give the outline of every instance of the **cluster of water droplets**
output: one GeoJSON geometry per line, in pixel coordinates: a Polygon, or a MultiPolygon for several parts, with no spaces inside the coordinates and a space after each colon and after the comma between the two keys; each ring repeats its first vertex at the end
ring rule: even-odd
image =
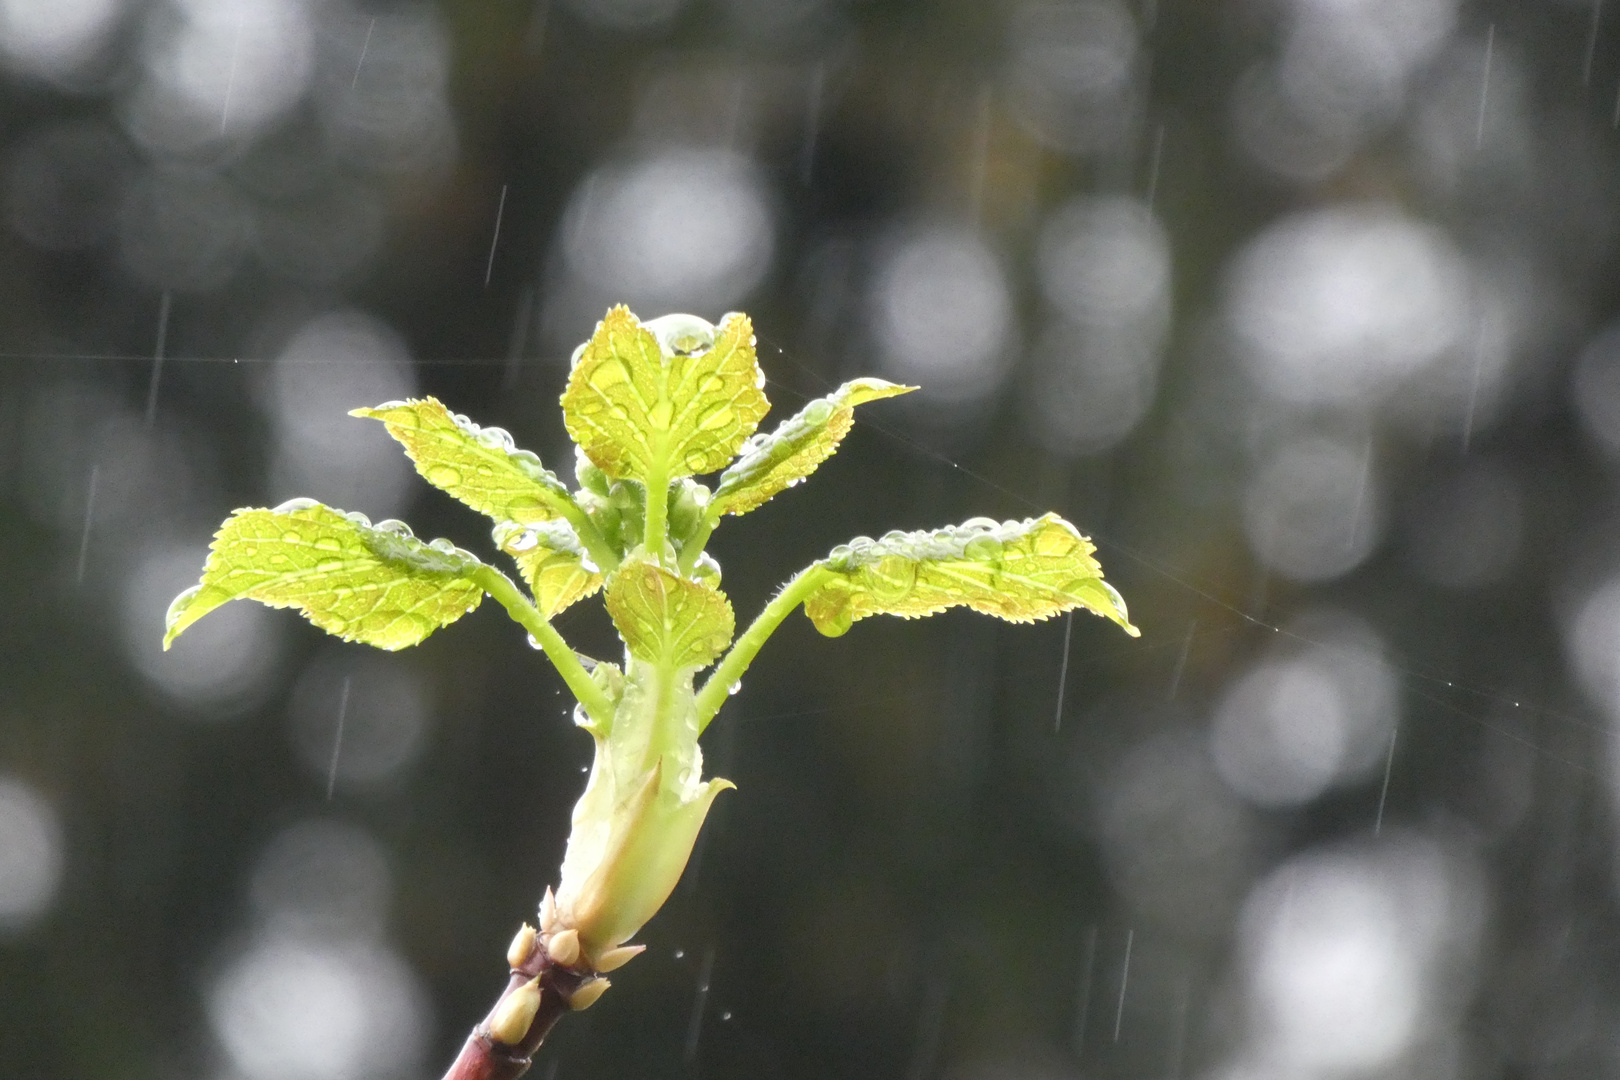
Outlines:
{"type": "MultiPolygon", "coordinates": [[[[425,542],[418,539],[408,524],[398,519],[386,519],[373,524],[363,512],[336,510],[309,498],[295,498],[279,505],[270,512],[279,516],[290,516],[315,508],[327,510],[357,526],[362,540],[373,554],[385,561],[407,563],[420,570],[446,573],[463,571],[477,559],[444,537],[425,542]]],[[[342,549],[341,541],[331,536],[306,533],[289,524],[281,538],[288,544],[305,545],[337,555],[342,549]]],[[[335,557],[317,564],[317,570],[336,571],[343,566],[342,560],[335,557]]],[[[287,561],[287,556],[272,554],[271,563],[287,561]]],[[[251,557],[255,550],[249,546],[247,554],[251,557]]]]}
{"type": "MultiPolygon", "coordinates": [[[[839,407],[830,397],[813,400],[773,432],[751,435],[741,446],[737,460],[725,471],[720,481],[719,491],[747,486],[766,471],[785,460],[828,425],[839,407]]],[[[804,477],[796,477],[788,482],[787,487],[797,486],[804,477]]]]}
{"type": "Polygon", "coordinates": [[[898,556],[910,561],[969,558],[974,561],[989,561],[1000,555],[1006,542],[1028,531],[1033,521],[999,523],[986,517],[975,517],[959,525],[928,531],[909,532],[893,529],[876,540],[866,536],[859,536],[834,548],[824,563],[830,569],[843,572],[858,570],[898,556]]]}
{"type": "Polygon", "coordinates": [[[674,313],[646,321],[642,324],[658,341],[662,352],[666,355],[692,356],[708,351],[715,344],[716,326],[701,318],[690,314],[674,313]]]}

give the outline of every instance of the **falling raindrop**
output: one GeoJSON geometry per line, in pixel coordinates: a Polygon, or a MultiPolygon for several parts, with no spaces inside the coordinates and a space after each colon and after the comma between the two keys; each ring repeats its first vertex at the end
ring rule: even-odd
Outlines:
{"type": "Polygon", "coordinates": [[[1192,642],[1196,631],[1197,621],[1191,620],[1188,627],[1177,662],[1173,671],[1167,700],[1174,701],[1178,693],[1189,655],[1192,642]]]}
{"type": "Polygon", "coordinates": [[[506,363],[502,383],[503,390],[510,390],[516,385],[525,357],[530,329],[534,321],[534,307],[536,296],[536,287],[531,282],[520,291],[509,341],[506,363]]]}
{"type": "Polygon", "coordinates": [[[1113,1041],[1117,1043],[1120,1038],[1128,986],[1134,939],[1134,928],[1127,930],[1125,950],[1120,979],[1120,985],[1113,1032],[1113,1041]]]}
{"type": "Polygon", "coordinates": [[[372,17],[363,41],[362,46],[351,83],[351,91],[356,89],[372,36],[376,26],[376,17],[372,17]]]}
{"type": "Polygon", "coordinates": [[[1398,725],[1391,730],[1388,750],[1375,820],[1374,833],[1375,837],[1380,835],[1391,778],[1394,755],[1398,733],[1398,725]]]}
{"type": "Polygon", "coordinates": [[[711,945],[705,950],[698,977],[695,998],[684,1049],[683,1060],[689,1063],[695,1059],[697,1053],[715,956],[715,948],[711,945]]]}
{"type": "Polygon", "coordinates": [[[1054,716],[1054,734],[1060,730],[1061,724],[1073,622],[1073,612],[1071,609],[1066,618],[1061,661],[1058,682],[1057,698],[1054,716]]]}
{"type": "Polygon", "coordinates": [[[819,135],[820,115],[825,84],[826,66],[824,62],[816,65],[810,79],[804,135],[799,154],[799,178],[802,185],[807,186],[811,183],[816,145],[819,135]]]}
{"type": "Polygon", "coordinates": [[[162,294],[153,365],[149,383],[144,422],[145,428],[150,429],[154,422],[156,406],[166,349],[166,342],[171,306],[171,293],[166,289],[162,294]]]}
{"type": "Polygon", "coordinates": [[[99,473],[99,465],[93,464],[89,475],[85,508],[76,572],[76,583],[82,585],[87,567],[87,560],[99,473]]]}
{"type": "Polygon", "coordinates": [[[346,675],[343,680],[335,729],[332,757],[328,774],[326,796],[327,801],[332,801],[338,774],[339,763],[351,686],[351,677],[346,675]]]}
{"type": "Polygon", "coordinates": [[[1487,352],[1487,345],[1485,329],[1482,325],[1474,341],[1474,362],[1462,437],[1462,450],[1466,454],[1469,450],[1478,407],[1478,399],[1487,352]]]}
{"type": "Polygon", "coordinates": [[[1589,30],[1583,62],[1582,75],[1582,86],[1590,85],[1601,18],[1602,0],[1593,0],[1589,30]]]}
{"type": "Polygon", "coordinates": [[[1073,1042],[1074,1054],[1077,1060],[1082,1058],[1089,1017],[1098,940],[1098,927],[1094,924],[1087,928],[1085,953],[1081,968],[1081,982],[1076,1009],[1073,1042]]]}
{"type": "Polygon", "coordinates": [[[1165,126],[1161,121],[1155,128],[1153,147],[1150,158],[1149,172],[1145,195],[1145,202],[1150,211],[1155,207],[1157,190],[1159,183],[1165,136],[1165,126]]]}
{"type": "Polygon", "coordinates": [[[1494,22],[1489,25],[1484,55],[1476,130],[1476,151],[1482,147],[1487,115],[1488,92],[1494,49],[1494,34],[1495,28],[1494,22]]]}
{"type": "Polygon", "coordinates": [[[507,197],[508,185],[503,184],[500,193],[491,246],[486,265],[486,272],[484,280],[484,288],[489,287],[504,213],[504,205],[507,197]]]}
{"type": "Polygon", "coordinates": [[[220,130],[221,138],[228,133],[229,113],[236,80],[245,15],[239,12],[232,48],[230,67],[221,111],[220,130]]]}

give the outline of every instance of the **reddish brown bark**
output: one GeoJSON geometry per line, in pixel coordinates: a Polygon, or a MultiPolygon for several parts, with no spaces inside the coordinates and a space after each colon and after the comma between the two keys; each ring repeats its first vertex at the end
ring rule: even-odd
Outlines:
{"type": "Polygon", "coordinates": [[[444,1080],[516,1080],[529,1068],[533,1055],[562,1014],[569,1011],[568,999],[587,976],[552,964],[544,948],[534,948],[530,958],[521,966],[513,969],[507,986],[485,1018],[475,1026],[454,1062],[444,1076],[444,1080]],[[510,1044],[497,1041],[490,1033],[490,1022],[509,995],[536,977],[540,979],[541,1003],[523,1038],[510,1044]]]}

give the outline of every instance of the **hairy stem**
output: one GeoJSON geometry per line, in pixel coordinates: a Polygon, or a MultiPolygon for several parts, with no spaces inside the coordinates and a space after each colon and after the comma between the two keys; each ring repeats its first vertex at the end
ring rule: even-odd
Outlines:
{"type": "Polygon", "coordinates": [[[832,572],[817,562],[802,571],[784,586],[733,644],[730,650],[715,668],[695,697],[699,731],[704,730],[729,694],[730,687],[739,680],[766,641],[786,617],[808,597],[832,572]]]}
{"type": "Polygon", "coordinates": [[[689,576],[698,559],[704,551],[707,541],[718,523],[718,516],[711,517],[706,511],[693,535],[686,541],[680,553],[678,567],[683,576],[689,576]]]}
{"type": "Polygon", "coordinates": [[[587,514],[571,499],[559,499],[553,504],[572,527],[591,558],[603,573],[610,572],[619,565],[620,557],[587,514]]]}
{"type": "Polygon", "coordinates": [[[649,468],[645,486],[644,545],[649,557],[662,563],[667,527],[667,515],[669,495],[668,465],[659,460],[649,468]]]}
{"type": "Polygon", "coordinates": [[[493,598],[502,604],[512,618],[526,629],[539,644],[590,717],[600,725],[611,721],[613,706],[605,691],[595,683],[580,662],[577,655],[550,623],[505,574],[492,566],[482,565],[473,572],[473,579],[493,598]]]}

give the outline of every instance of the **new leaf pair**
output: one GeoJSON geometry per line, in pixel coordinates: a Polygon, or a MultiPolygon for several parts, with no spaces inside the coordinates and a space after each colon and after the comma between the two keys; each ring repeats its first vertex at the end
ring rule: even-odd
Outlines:
{"type": "Polygon", "coordinates": [[[794,576],[736,640],[732,606],[719,587],[721,569],[703,549],[722,517],[750,512],[812,473],[850,430],[855,406],[912,390],[878,379],[858,379],[809,404],[767,435],[754,432],[769,407],[747,316],[732,314],[717,327],[687,315],[642,322],[617,306],[576,353],[562,403],[566,428],[579,449],[574,491],[499,428],[482,428],[430,398],[354,410],[384,423],[428,481],[493,520],[494,545],[514,561],[528,592],[494,567],[443,539],[422,543],[399,521],[378,523],[306,500],[234,513],[217,534],[200,584],[178,597],[170,609],[165,645],[209,610],[239,596],[296,608],[329,633],[392,650],[414,644],[494,596],[546,652],[579,700],[575,720],[596,738],[596,763],[577,807],[558,890],[548,899],[540,940],[576,974],[592,977],[627,958],[624,944],[662,904],[678,879],[711,801],[729,782],[703,779],[698,737],[772,631],[800,604],[822,634],[836,635],[875,613],[917,617],[961,605],[1013,621],[1030,621],[1082,606],[1135,633],[1119,596],[1103,580],[1090,543],[1056,514],[1004,524],[982,518],[938,530],[856,538],[794,576]],[[550,623],[556,613],[599,590],[625,646],[624,666],[600,662],[589,672],[550,623]],[[700,688],[695,673],[720,661],[700,688]],[[694,479],[718,472],[713,488],[694,479]]]}

